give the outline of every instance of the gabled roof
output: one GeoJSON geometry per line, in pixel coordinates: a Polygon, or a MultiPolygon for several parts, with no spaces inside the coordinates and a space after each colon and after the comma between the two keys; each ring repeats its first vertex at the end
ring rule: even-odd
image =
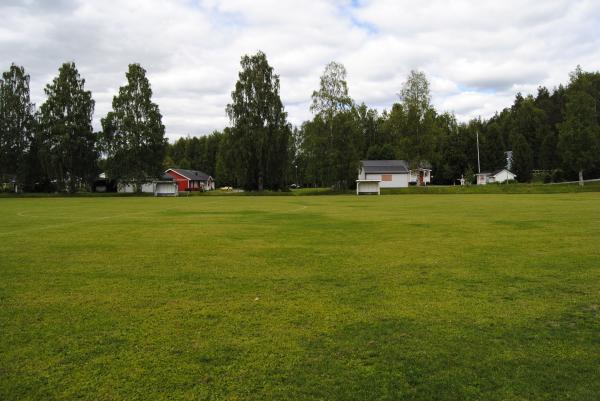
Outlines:
{"type": "Polygon", "coordinates": [[[363,160],[361,162],[365,173],[392,173],[405,174],[409,172],[408,167],[406,161],[400,160],[363,160]]]}
{"type": "Polygon", "coordinates": [[[514,175],[514,173],[513,173],[507,169],[506,168],[502,168],[502,169],[497,170],[491,173],[492,176],[494,176],[498,174],[503,171],[507,171],[509,173],[514,175]]]}
{"type": "Polygon", "coordinates": [[[211,177],[207,174],[203,172],[194,170],[180,169],[175,169],[171,168],[165,172],[172,171],[188,179],[188,180],[197,181],[208,181],[211,177]]]}

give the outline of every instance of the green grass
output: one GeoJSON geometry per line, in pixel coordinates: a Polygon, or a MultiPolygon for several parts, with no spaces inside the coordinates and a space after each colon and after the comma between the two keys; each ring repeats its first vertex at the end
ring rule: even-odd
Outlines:
{"type": "Polygon", "coordinates": [[[0,400],[597,400],[600,393],[600,193],[573,194],[356,196],[120,198],[0,198],[0,400]]]}

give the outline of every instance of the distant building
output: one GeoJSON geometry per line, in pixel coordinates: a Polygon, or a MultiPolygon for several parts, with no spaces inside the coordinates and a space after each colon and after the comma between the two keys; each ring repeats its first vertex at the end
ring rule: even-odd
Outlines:
{"type": "Polygon", "coordinates": [[[419,185],[428,185],[431,181],[431,166],[427,162],[422,162],[419,167],[414,170],[410,170],[408,162],[404,160],[362,160],[358,175],[358,180],[367,181],[371,180],[380,181],[379,187],[384,188],[399,188],[408,187],[410,182],[419,185]]]}
{"type": "Polygon", "coordinates": [[[178,189],[180,192],[189,191],[205,191],[214,190],[215,186],[213,178],[204,172],[194,170],[180,169],[174,169],[170,168],[164,172],[174,179],[178,185],[178,189]]]}
{"type": "Polygon", "coordinates": [[[161,177],[161,179],[153,182],[154,192],[154,196],[178,196],[178,186],[176,182],[172,179],[166,179],[165,177],[161,177]]]}
{"type": "Polygon", "coordinates": [[[117,192],[122,193],[136,193],[138,184],[140,188],[140,192],[145,193],[154,193],[154,185],[152,180],[148,180],[139,184],[135,182],[127,181],[122,181],[118,182],[117,187],[117,192]]]}
{"type": "Polygon", "coordinates": [[[516,179],[516,175],[508,170],[506,169],[501,169],[494,172],[484,172],[476,174],[477,185],[484,185],[494,183],[503,183],[507,181],[512,181],[516,179]]]}

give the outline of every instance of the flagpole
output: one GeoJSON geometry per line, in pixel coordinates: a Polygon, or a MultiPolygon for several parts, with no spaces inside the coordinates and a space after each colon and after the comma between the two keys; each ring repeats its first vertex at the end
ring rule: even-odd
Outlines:
{"type": "Polygon", "coordinates": [[[481,173],[480,166],[480,159],[479,148],[478,131],[476,131],[477,145],[477,153],[478,169],[478,173],[481,173]]]}

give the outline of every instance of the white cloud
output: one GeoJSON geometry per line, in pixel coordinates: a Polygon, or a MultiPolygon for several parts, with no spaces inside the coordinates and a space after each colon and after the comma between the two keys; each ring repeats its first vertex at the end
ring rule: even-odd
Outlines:
{"type": "Polygon", "coordinates": [[[568,74],[578,63],[588,70],[596,70],[600,64],[600,3],[594,0],[510,0],[503,1],[433,0],[420,2],[393,0],[317,0],[304,2],[279,0],[165,0],[22,0],[4,0],[0,5],[3,23],[0,27],[0,60],[5,60],[4,70],[11,61],[24,65],[31,75],[32,96],[39,105],[44,99],[43,88],[55,75],[61,62],[74,60],[96,100],[95,126],[99,128],[99,121],[110,108],[112,98],[124,81],[128,63],[139,62],[146,68],[170,138],[186,135],[203,135],[227,125],[225,108],[236,80],[241,55],[263,50],[277,73],[281,75],[281,95],[292,123],[299,124],[309,116],[310,96],[326,63],[334,59],[347,66],[350,91],[355,100],[380,109],[390,107],[410,69],[422,69],[430,79],[433,101],[438,108],[455,112],[461,120],[478,116],[487,117],[509,105],[517,91],[532,93],[540,84],[552,87],[567,80],[568,74]]]}

